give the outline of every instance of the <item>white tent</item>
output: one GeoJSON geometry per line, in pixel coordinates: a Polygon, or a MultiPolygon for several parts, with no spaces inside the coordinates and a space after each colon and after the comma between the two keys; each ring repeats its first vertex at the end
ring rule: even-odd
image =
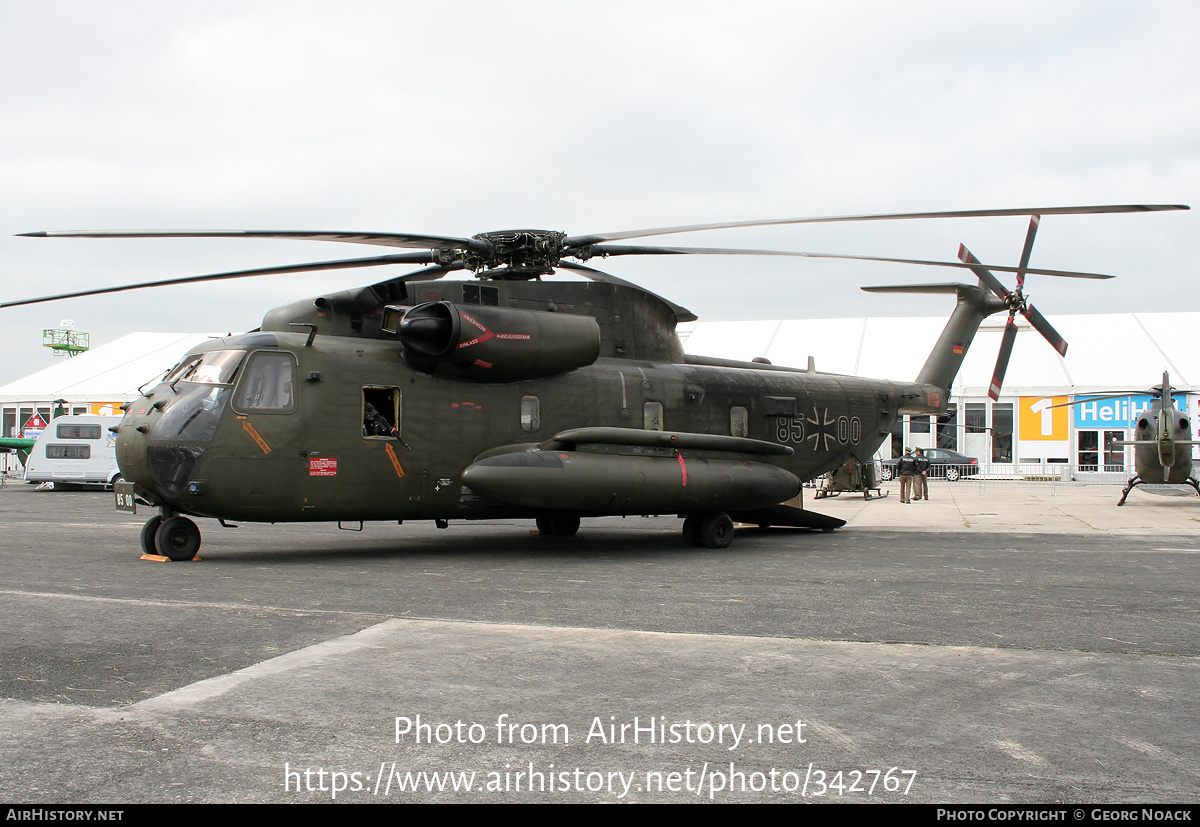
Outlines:
{"type": "MultiPolygon", "coordinates": [[[[1200,327],[1200,312],[1057,315],[1048,319],[1069,344],[1067,357],[1061,357],[1018,315],[1018,336],[1004,383],[1004,396],[1060,395],[1114,389],[1148,388],[1160,381],[1163,370],[1168,371],[1174,387],[1192,391],[1200,380],[1200,350],[1191,338],[1200,327]]],[[[701,321],[680,325],[680,337],[687,353],[748,361],[763,356],[776,365],[804,367],[812,355],[818,371],[905,380],[915,379],[944,325],[947,317],[852,317],[836,319],[745,321],[701,321]]],[[[996,316],[986,320],[972,344],[952,390],[955,398],[986,396],[1006,317],[996,316]]]]}

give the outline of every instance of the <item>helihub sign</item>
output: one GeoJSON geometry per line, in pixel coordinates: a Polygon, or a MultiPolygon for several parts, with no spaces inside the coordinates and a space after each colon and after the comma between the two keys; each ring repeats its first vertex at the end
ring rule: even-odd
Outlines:
{"type": "MultiPolygon", "coordinates": [[[[1077,397],[1071,407],[1074,413],[1074,428],[1134,428],[1138,417],[1151,406],[1155,398],[1150,395],[1132,395],[1127,397],[1100,399],[1088,397],[1077,397]]],[[[1186,411],[1186,395],[1174,395],[1177,408],[1186,411]]]]}

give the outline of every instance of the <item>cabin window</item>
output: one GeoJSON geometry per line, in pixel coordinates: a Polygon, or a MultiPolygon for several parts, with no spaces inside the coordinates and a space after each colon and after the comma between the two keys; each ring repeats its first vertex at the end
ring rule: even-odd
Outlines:
{"type": "Polygon", "coordinates": [[[739,437],[749,437],[749,422],[747,409],[743,407],[732,407],[730,410],[730,432],[732,436],[739,437]]]}
{"type": "Polygon", "coordinates": [[[90,445],[61,445],[51,444],[46,446],[46,455],[47,459],[66,459],[83,460],[90,459],[90,445]]]}
{"type": "Polygon", "coordinates": [[[96,440],[101,438],[101,427],[97,424],[78,424],[76,425],[58,425],[56,428],[56,436],[60,439],[75,439],[96,440]]]}
{"type": "Polygon", "coordinates": [[[399,439],[401,420],[401,392],[399,388],[393,387],[365,386],[362,392],[362,437],[369,439],[399,439]]]}
{"type": "Polygon", "coordinates": [[[644,429],[660,431],[664,430],[663,413],[664,413],[663,404],[659,402],[647,402],[644,406],[644,429]]]}
{"type": "Polygon", "coordinates": [[[526,432],[535,432],[539,430],[541,426],[540,419],[540,401],[537,396],[527,395],[522,398],[520,410],[520,419],[521,429],[526,432]]]}
{"type": "Polygon", "coordinates": [[[260,352],[253,355],[241,379],[234,405],[237,410],[249,413],[290,413],[296,409],[295,388],[295,364],[291,354],[275,352],[260,352]]]}

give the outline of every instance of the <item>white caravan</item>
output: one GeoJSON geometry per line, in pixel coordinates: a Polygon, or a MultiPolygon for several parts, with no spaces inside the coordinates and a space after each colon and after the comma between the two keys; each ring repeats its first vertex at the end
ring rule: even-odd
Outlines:
{"type": "Polygon", "coordinates": [[[120,476],[115,453],[115,434],[108,429],[119,422],[121,418],[92,415],[64,415],[50,421],[32,448],[25,466],[25,477],[26,482],[70,484],[90,484],[109,485],[120,476]]]}

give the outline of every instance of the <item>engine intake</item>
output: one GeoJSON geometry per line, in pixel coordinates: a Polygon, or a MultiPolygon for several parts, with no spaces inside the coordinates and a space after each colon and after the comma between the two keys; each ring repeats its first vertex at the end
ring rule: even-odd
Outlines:
{"type": "Polygon", "coordinates": [[[549,376],[592,364],[599,355],[600,328],[593,317],[550,312],[479,306],[462,306],[446,301],[419,304],[408,311],[394,328],[402,345],[404,361],[415,370],[448,379],[473,382],[510,382],[549,376]]]}

